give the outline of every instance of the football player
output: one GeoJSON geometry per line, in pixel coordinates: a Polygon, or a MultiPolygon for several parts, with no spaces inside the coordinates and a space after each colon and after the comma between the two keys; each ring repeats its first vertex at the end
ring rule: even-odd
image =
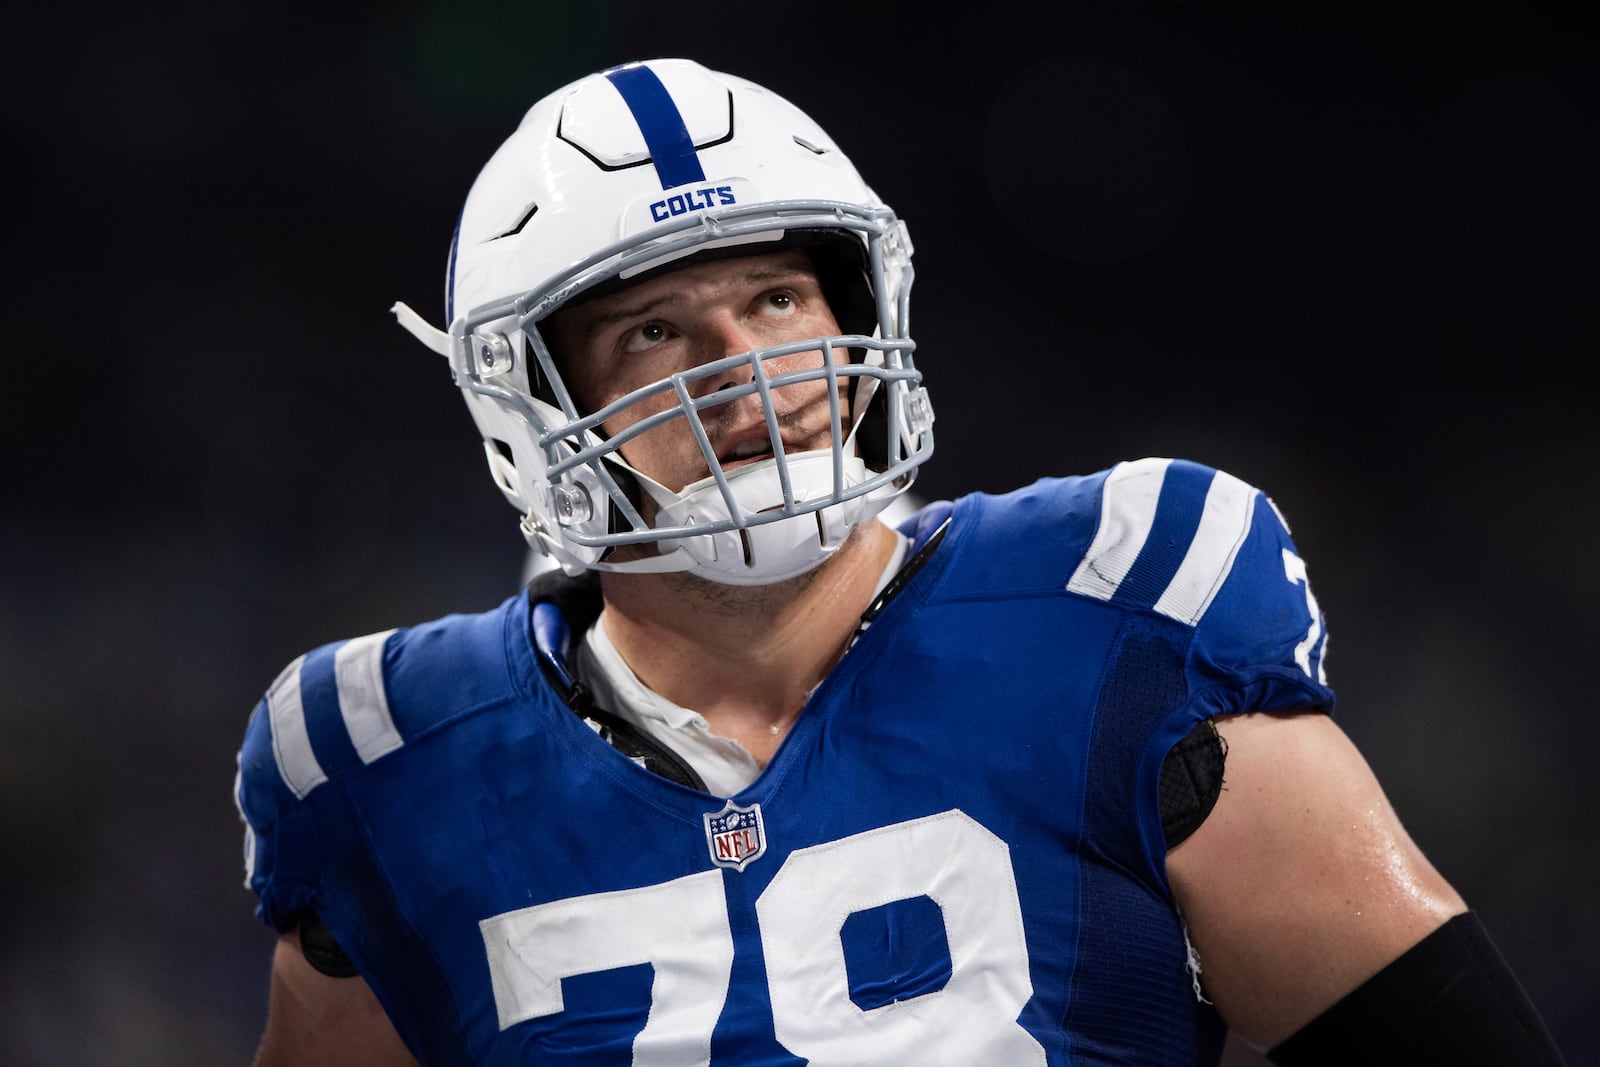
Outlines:
{"type": "Polygon", "coordinates": [[[290,662],[254,709],[238,761],[248,874],[262,920],[278,931],[260,1066],[312,1063],[782,1065],[1216,1064],[1228,1027],[1281,1063],[1559,1063],[1550,1037],[1475,914],[1411,840],[1364,760],[1333,721],[1323,618],[1289,529],[1267,495],[1228,473],[1176,458],[1138,458],[1099,472],[927,504],[894,525],[883,518],[933,451],[934,413],[908,328],[913,248],[907,231],[822,128],[770,90],[682,59],[608,68],[541,99],[483,168],[465,200],[449,263],[444,330],[398,303],[399,322],[444,358],[482,435],[489,472],[547,566],[499,606],[332,643],[290,662]]]}

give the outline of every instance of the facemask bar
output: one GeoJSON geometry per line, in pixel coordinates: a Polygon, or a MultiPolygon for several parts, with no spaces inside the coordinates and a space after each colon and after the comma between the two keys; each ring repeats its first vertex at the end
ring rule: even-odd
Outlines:
{"type": "MultiPolygon", "coordinates": [[[[847,431],[839,398],[841,379],[861,378],[889,386],[915,387],[921,376],[913,369],[863,363],[837,363],[833,356],[840,349],[858,348],[887,352],[910,347],[909,342],[886,342],[860,335],[841,335],[790,342],[728,357],[675,374],[627,394],[598,411],[543,435],[539,441],[551,458],[548,475],[553,482],[577,467],[595,468],[602,459],[615,457],[628,442],[674,419],[686,419],[733,518],[722,524],[642,528],[635,534],[613,534],[593,544],[625,544],[743,528],[814,511],[849,498],[843,491],[847,448],[860,422],[859,414],[847,431]],[[764,416],[784,502],[782,506],[753,516],[741,515],[700,416],[702,412],[756,394],[762,396],[764,416]],[[774,390],[819,379],[827,382],[834,493],[807,501],[796,501],[772,396],[774,390]],[[667,392],[675,393],[679,404],[647,417],[608,438],[598,435],[602,423],[640,402],[667,392]],[[689,391],[693,383],[743,365],[751,368],[753,380],[745,385],[730,386],[696,398],[689,391]],[[821,352],[824,366],[771,375],[765,370],[765,361],[803,352],[821,352]],[[586,446],[560,452],[573,438],[591,442],[586,446]]],[[[890,467],[863,484],[854,495],[862,495],[904,476],[903,460],[891,460],[890,467]]],[[[900,420],[899,404],[890,404],[891,433],[898,433],[900,420]]],[[[591,540],[572,532],[572,540],[589,546],[591,540]]]]}

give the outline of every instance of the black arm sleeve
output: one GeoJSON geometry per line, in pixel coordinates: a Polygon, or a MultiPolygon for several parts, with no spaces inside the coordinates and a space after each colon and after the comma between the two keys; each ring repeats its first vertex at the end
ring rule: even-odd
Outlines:
{"type": "Polygon", "coordinates": [[[1411,1065],[1427,1063],[1505,1067],[1561,1067],[1566,1063],[1530,1000],[1474,912],[1467,912],[1448,921],[1306,1026],[1267,1053],[1270,1060],[1281,1067],[1332,1067],[1336,1065],[1411,1065]]]}

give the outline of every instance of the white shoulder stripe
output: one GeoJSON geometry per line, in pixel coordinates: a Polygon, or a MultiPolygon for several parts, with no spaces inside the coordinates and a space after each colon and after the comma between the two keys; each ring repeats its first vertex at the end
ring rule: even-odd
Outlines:
{"type": "Polygon", "coordinates": [[[254,830],[244,813],[242,753],[238,761],[234,785],[234,801],[243,827],[244,835],[243,847],[244,877],[243,884],[246,889],[252,888],[257,856],[257,843],[254,830]]]}
{"type": "Polygon", "coordinates": [[[1251,526],[1256,495],[1254,488],[1226,472],[1218,471],[1210,484],[1198,529],[1175,575],[1154,606],[1155,611],[1192,626],[1202,617],[1231,571],[1238,552],[1251,526]]]}
{"type": "Polygon", "coordinates": [[[1067,590],[1105,600],[1111,599],[1137,558],[1152,527],[1166,471],[1172,460],[1156,458],[1118,464],[1107,477],[1102,489],[1101,514],[1096,534],[1088,550],[1068,582],[1067,590]]]}
{"type": "Polygon", "coordinates": [[[305,657],[301,655],[285,668],[268,691],[267,699],[272,731],[273,752],[280,775],[287,786],[300,799],[327,778],[312,749],[301,699],[300,674],[305,657]]]}
{"type": "Polygon", "coordinates": [[[392,629],[347,641],[335,652],[335,677],[340,711],[353,746],[365,764],[401,747],[403,741],[393,721],[387,701],[382,672],[382,659],[385,641],[396,631],[392,629]]]}

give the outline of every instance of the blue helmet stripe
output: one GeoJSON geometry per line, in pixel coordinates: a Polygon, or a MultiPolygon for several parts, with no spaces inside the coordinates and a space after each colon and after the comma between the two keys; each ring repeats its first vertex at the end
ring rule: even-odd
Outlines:
{"type": "Polygon", "coordinates": [[[705,176],[689,133],[676,105],[655,72],[645,65],[616,68],[605,74],[623,97],[642,133],[663,189],[669,189],[688,183],[705,181],[705,176]]]}

